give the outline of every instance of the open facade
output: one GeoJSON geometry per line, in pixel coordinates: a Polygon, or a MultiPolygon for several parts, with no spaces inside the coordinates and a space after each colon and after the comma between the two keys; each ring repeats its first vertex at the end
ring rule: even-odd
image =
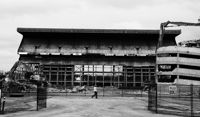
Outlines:
{"type": "MultiPolygon", "coordinates": [[[[159,34],[159,30],[122,30],[100,29],[57,29],[35,28],[19,28],[16,30],[24,36],[19,47],[18,52],[20,56],[19,61],[27,64],[37,73],[43,76],[47,81],[53,85],[64,86],[64,87],[80,85],[92,85],[105,86],[128,87],[142,87],[145,83],[155,79],[155,67],[156,59],[155,52],[158,41],[159,34]]],[[[180,30],[166,30],[163,43],[166,46],[172,45],[176,45],[175,37],[180,34],[180,30]]]]}

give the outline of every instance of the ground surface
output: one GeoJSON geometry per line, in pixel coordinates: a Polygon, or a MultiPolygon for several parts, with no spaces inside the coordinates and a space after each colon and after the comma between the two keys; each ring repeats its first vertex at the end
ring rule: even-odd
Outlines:
{"type": "Polygon", "coordinates": [[[8,113],[4,115],[1,115],[1,117],[174,117],[176,116],[157,114],[155,114],[147,110],[147,102],[145,98],[137,97],[99,97],[99,99],[93,99],[89,97],[77,97],[67,96],[69,97],[60,96],[54,97],[56,96],[49,98],[47,108],[43,109],[39,111],[35,111],[35,102],[25,103],[30,106],[29,110],[12,113],[8,113]]]}

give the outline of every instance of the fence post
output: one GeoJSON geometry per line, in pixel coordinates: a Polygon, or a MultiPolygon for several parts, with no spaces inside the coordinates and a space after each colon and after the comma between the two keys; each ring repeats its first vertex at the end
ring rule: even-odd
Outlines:
{"type": "Polygon", "coordinates": [[[2,107],[2,97],[0,97],[0,113],[1,115],[2,107]]]}
{"type": "Polygon", "coordinates": [[[151,96],[150,98],[151,95],[150,94],[151,86],[149,84],[148,93],[148,110],[150,110],[150,102],[151,104],[150,100],[151,96]]]}
{"type": "Polygon", "coordinates": [[[156,95],[155,98],[156,98],[155,102],[156,104],[155,105],[156,109],[156,113],[158,113],[158,105],[157,107],[158,99],[158,94],[157,89],[158,91],[157,84],[155,84],[155,88],[156,92],[155,91],[156,95]]]}
{"type": "Polygon", "coordinates": [[[104,85],[103,87],[103,98],[104,96],[104,85]]]}
{"type": "Polygon", "coordinates": [[[179,85],[178,90],[178,95],[180,99],[181,96],[181,89],[179,84],[178,87],[179,85]]]}
{"type": "Polygon", "coordinates": [[[112,97],[113,95],[113,85],[112,87],[112,97]]]}
{"type": "Polygon", "coordinates": [[[123,86],[122,88],[122,92],[121,96],[123,97],[123,86]]]}
{"type": "Polygon", "coordinates": [[[199,86],[199,90],[198,95],[200,99],[200,88],[199,86]]]}
{"type": "Polygon", "coordinates": [[[37,98],[36,96],[36,104],[37,102],[36,107],[37,107],[36,110],[39,111],[38,104],[38,94],[39,96],[38,91],[38,85],[37,83],[37,87],[36,92],[37,90],[36,94],[37,98]]]}
{"type": "Polygon", "coordinates": [[[191,117],[193,117],[193,84],[190,85],[191,98],[191,117]]]}
{"type": "Polygon", "coordinates": [[[3,90],[2,86],[3,88],[2,84],[3,86],[2,80],[0,83],[0,113],[1,115],[2,107],[2,96],[3,92],[2,94],[3,91],[2,88],[3,90]]]}
{"type": "Polygon", "coordinates": [[[2,113],[3,114],[4,114],[5,102],[5,96],[3,99],[2,110],[1,109],[2,113]]]}

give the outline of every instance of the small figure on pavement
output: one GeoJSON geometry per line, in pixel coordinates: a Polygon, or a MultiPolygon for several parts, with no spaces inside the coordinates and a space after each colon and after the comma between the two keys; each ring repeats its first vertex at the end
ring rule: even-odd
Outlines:
{"type": "Polygon", "coordinates": [[[91,98],[96,97],[97,100],[98,96],[97,91],[97,86],[95,85],[93,90],[94,92],[94,93],[91,98]]]}

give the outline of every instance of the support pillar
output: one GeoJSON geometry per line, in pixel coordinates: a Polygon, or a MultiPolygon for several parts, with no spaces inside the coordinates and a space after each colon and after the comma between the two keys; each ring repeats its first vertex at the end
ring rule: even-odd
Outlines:
{"type": "Polygon", "coordinates": [[[112,87],[115,82],[115,65],[113,65],[113,71],[112,69],[113,75],[111,79],[111,85],[112,87]]]}
{"type": "Polygon", "coordinates": [[[148,82],[152,81],[151,80],[151,68],[149,68],[148,78],[148,82]]]}
{"type": "Polygon", "coordinates": [[[92,74],[93,72],[93,78],[92,76],[93,84],[91,85],[95,85],[94,84],[96,85],[95,79],[94,72],[94,65],[92,65],[93,69],[92,74]]]}
{"type": "Polygon", "coordinates": [[[84,82],[83,80],[84,74],[84,65],[82,65],[82,69],[81,80],[80,78],[81,82],[80,80],[80,86],[82,86],[84,82]]]}
{"type": "Polygon", "coordinates": [[[58,84],[59,80],[59,71],[57,66],[56,74],[57,72],[56,79],[56,83],[58,86],[59,82],[58,84]]]}
{"type": "Polygon", "coordinates": [[[95,73],[96,71],[96,67],[98,66],[94,66],[95,70],[94,69],[94,73],[95,85],[97,85],[97,81],[96,77],[97,77],[95,73]]]}
{"type": "Polygon", "coordinates": [[[103,88],[104,86],[104,82],[105,84],[104,80],[105,82],[104,73],[104,65],[102,66],[103,76],[103,88]]]}
{"type": "Polygon", "coordinates": [[[51,76],[52,70],[52,66],[48,66],[50,67],[49,70],[50,68],[49,75],[49,82],[51,83],[52,80],[51,79],[52,74],[51,76]]]}
{"type": "Polygon", "coordinates": [[[120,85],[119,86],[120,76],[120,67],[118,67],[118,74],[117,72],[118,76],[117,74],[118,81],[118,85],[117,83],[118,89],[120,85]]]}
{"type": "Polygon", "coordinates": [[[135,87],[135,68],[133,66],[133,87],[135,87]]]}
{"type": "Polygon", "coordinates": [[[66,78],[67,76],[66,73],[67,75],[66,71],[66,67],[64,67],[64,86],[66,89],[66,78]]]}
{"type": "MultiPolygon", "coordinates": [[[[177,69],[179,69],[180,68],[179,61],[180,54],[178,52],[177,55],[177,60],[178,58],[177,62],[178,60],[177,69]]],[[[179,75],[177,75],[177,84],[179,81],[179,75]]]]}
{"type": "Polygon", "coordinates": [[[87,80],[87,84],[89,87],[89,64],[88,66],[88,71],[87,80]]]}
{"type": "Polygon", "coordinates": [[[143,86],[143,69],[141,67],[141,86],[143,86]]]}
{"type": "Polygon", "coordinates": [[[127,87],[127,67],[125,67],[125,87],[127,87]]]}
{"type": "Polygon", "coordinates": [[[71,71],[72,69],[71,74],[71,85],[73,88],[74,84],[74,64],[72,68],[71,71]]]}

